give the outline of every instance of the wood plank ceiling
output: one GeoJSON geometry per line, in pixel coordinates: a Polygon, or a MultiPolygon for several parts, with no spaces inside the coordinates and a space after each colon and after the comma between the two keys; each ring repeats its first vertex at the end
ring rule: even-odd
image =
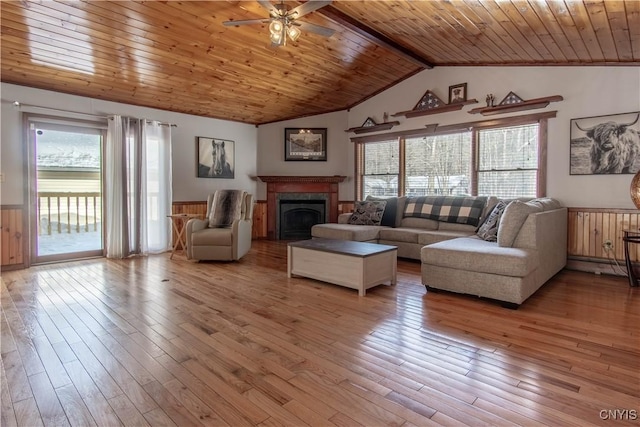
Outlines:
{"type": "MultiPolygon", "coordinates": [[[[266,123],[349,108],[429,66],[506,65],[640,65],[640,3],[636,0],[618,1],[576,0],[354,1],[339,1],[301,18],[305,21],[334,29],[336,33],[328,39],[305,31],[297,42],[276,48],[270,46],[267,24],[225,28],[222,21],[265,18],[267,12],[255,1],[1,1],[1,80],[5,82],[136,105],[254,124],[266,123]]],[[[286,2],[294,8],[300,2],[286,2]]]]}

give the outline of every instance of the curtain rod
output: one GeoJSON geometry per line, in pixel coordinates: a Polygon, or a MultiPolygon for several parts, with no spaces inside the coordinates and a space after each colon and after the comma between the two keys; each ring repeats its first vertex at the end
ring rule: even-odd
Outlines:
{"type": "MultiPolygon", "coordinates": [[[[158,121],[159,125],[165,126],[176,127],[177,127],[177,125],[172,123],[164,122],[160,122],[158,121]]],[[[156,121],[158,120],[145,119],[140,118],[139,120],[144,120],[147,122],[151,122],[156,121]]],[[[112,120],[114,116],[110,116],[109,115],[108,120],[112,120]]],[[[139,119],[137,118],[132,118],[135,119],[139,119]]],[[[128,117],[131,118],[133,117],[128,117]]]]}
{"type": "Polygon", "coordinates": [[[12,103],[12,105],[16,108],[24,107],[29,108],[36,108],[45,110],[49,111],[53,111],[70,114],[75,114],[82,115],[95,118],[107,119],[109,117],[79,112],[66,110],[55,108],[41,106],[37,105],[22,103],[18,101],[7,101],[12,103]]]}
{"type": "MultiPolygon", "coordinates": [[[[18,108],[23,107],[33,108],[37,108],[50,111],[55,111],[63,113],[84,115],[85,116],[103,119],[111,119],[111,116],[105,116],[85,113],[54,108],[22,103],[18,101],[13,101],[12,104],[13,106],[18,108]]],[[[175,124],[163,122],[159,122],[160,125],[164,125],[174,127],[178,126],[175,124]]],[[[144,120],[148,122],[154,121],[146,118],[140,120],[144,120]]]]}

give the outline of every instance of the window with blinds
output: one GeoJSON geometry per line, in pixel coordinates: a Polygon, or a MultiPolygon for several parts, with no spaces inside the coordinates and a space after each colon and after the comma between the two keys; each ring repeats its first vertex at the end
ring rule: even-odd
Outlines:
{"type": "Polygon", "coordinates": [[[471,132],[458,133],[406,139],[405,170],[405,194],[409,196],[432,195],[467,195],[471,194],[470,182],[472,149],[471,144],[471,132]]]}
{"type": "Polygon", "coordinates": [[[531,197],[541,197],[545,196],[546,174],[545,162],[547,117],[554,117],[542,114],[537,117],[530,116],[507,118],[469,124],[450,125],[441,133],[426,130],[422,132],[416,130],[393,134],[380,135],[380,139],[369,138],[356,142],[356,194],[362,198],[371,195],[379,196],[464,195],[490,195],[502,198],[531,197]]]}
{"type": "Polygon", "coordinates": [[[369,195],[383,197],[398,195],[399,162],[399,144],[398,140],[362,144],[361,148],[359,165],[361,180],[361,189],[363,198],[369,195]]]}
{"type": "Polygon", "coordinates": [[[478,131],[478,163],[477,167],[478,195],[494,195],[502,198],[529,197],[535,197],[537,189],[537,176],[539,164],[538,153],[538,123],[529,125],[482,130],[478,131]]]}

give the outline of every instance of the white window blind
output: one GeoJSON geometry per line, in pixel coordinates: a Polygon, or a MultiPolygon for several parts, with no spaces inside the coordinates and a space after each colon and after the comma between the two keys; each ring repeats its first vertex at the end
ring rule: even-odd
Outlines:
{"type": "Polygon", "coordinates": [[[399,144],[398,140],[364,144],[363,149],[362,182],[363,198],[369,195],[376,196],[398,196],[399,158],[399,144]]]}
{"type": "Polygon", "coordinates": [[[494,195],[502,198],[529,197],[536,197],[538,162],[538,123],[529,125],[509,127],[478,131],[478,195],[494,195]]]}
{"type": "Polygon", "coordinates": [[[406,139],[405,170],[406,177],[405,184],[405,194],[409,196],[430,195],[471,195],[470,180],[471,166],[471,132],[459,133],[406,139]]]}
{"type": "Polygon", "coordinates": [[[369,195],[384,196],[405,195],[410,196],[433,195],[493,195],[501,198],[540,197],[545,194],[546,169],[545,164],[546,130],[546,117],[532,118],[507,118],[498,123],[494,120],[487,122],[478,122],[477,127],[461,126],[435,135],[433,131],[400,133],[384,135],[378,140],[370,138],[356,142],[356,193],[361,199],[369,195]]]}

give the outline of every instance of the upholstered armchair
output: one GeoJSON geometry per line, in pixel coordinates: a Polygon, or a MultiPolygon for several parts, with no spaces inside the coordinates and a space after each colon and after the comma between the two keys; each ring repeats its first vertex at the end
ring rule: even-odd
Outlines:
{"type": "Polygon", "coordinates": [[[187,223],[185,231],[186,235],[187,259],[200,260],[218,260],[223,261],[238,260],[251,249],[252,229],[253,195],[240,190],[219,190],[209,196],[207,202],[207,213],[204,220],[192,219],[187,223]]]}

